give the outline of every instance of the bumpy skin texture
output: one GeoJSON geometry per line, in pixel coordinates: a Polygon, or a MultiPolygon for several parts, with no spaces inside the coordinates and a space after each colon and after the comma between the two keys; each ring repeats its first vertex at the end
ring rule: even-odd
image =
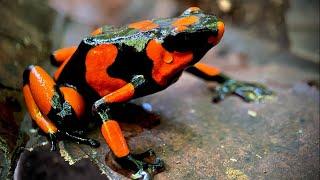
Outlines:
{"type": "MultiPolygon", "coordinates": [[[[158,172],[164,169],[163,161],[158,158],[152,163],[147,163],[143,160],[149,156],[156,156],[152,150],[139,155],[131,154],[118,124],[112,117],[112,103],[123,103],[135,98],[154,93],[164,89],[176,82],[184,70],[204,79],[221,83],[228,82],[231,88],[229,78],[221,74],[219,69],[198,63],[205,53],[220,41],[224,32],[224,24],[213,15],[205,14],[197,7],[193,7],[186,10],[181,16],[174,18],[146,20],[133,23],[120,28],[105,26],[97,29],[89,36],[83,39],[77,47],[70,47],[61,49],[54,52],[51,57],[53,64],[60,66],[52,78],[39,66],[30,66],[25,70],[23,91],[27,107],[32,118],[48,136],[52,146],[52,150],[56,149],[55,145],[57,140],[70,139],[96,148],[100,143],[92,139],[81,137],[85,128],[85,123],[81,123],[83,119],[99,119],[102,134],[120,164],[134,171],[132,178],[149,178],[150,174],[158,172]]],[[[238,84],[235,83],[229,93],[237,92],[238,84]]]]}

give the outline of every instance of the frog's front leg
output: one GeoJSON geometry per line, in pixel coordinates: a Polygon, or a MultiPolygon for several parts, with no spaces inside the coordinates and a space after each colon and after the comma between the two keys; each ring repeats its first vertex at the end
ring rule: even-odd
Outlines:
{"type": "Polygon", "coordinates": [[[216,90],[216,93],[213,99],[214,102],[218,102],[222,100],[227,96],[233,94],[240,96],[243,100],[248,101],[246,102],[258,101],[269,95],[272,95],[272,91],[268,89],[264,86],[260,84],[255,83],[251,83],[242,81],[238,81],[231,78],[223,74],[218,68],[204,64],[200,63],[198,63],[193,66],[188,68],[186,71],[195,75],[205,80],[210,81],[215,81],[221,84],[216,90]]]}
{"type": "MultiPolygon", "coordinates": [[[[78,136],[71,132],[66,126],[70,122],[77,122],[76,118],[80,118],[82,111],[84,108],[84,103],[80,94],[74,89],[70,87],[62,86],[59,87],[48,74],[40,67],[31,65],[24,71],[23,78],[23,93],[28,111],[31,117],[39,127],[47,136],[51,144],[51,150],[56,150],[56,144],[58,140],[68,139],[80,143],[89,145],[93,147],[99,147],[99,142],[95,140],[78,136]]],[[[74,123],[70,126],[77,125],[74,123]]]]}
{"type": "Polygon", "coordinates": [[[127,84],[121,88],[103,97],[94,103],[93,107],[93,113],[97,115],[102,121],[101,131],[103,136],[113,153],[117,158],[117,162],[124,168],[130,169],[136,173],[130,178],[138,179],[142,178],[145,179],[149,179],[151,174],[157,173],[163,169],[164,165],[163,161],[158,158],[152,163],[147,163],[144,159],[150,156],[154,156],[154,151],[148,151],[139,155],[130,153],[128,146],[119,126],[118,122],[112,119],[110,112],[110,105],[114,103],[119,103],[126,102],[134,97],[137,88],[142,87],[145,83],[145,78],[141,75],[137,75],[132,78],[131,82],[127,84]]]}

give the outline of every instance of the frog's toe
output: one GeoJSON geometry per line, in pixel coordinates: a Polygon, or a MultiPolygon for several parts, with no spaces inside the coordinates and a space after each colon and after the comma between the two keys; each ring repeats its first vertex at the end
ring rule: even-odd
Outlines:
{"type": "Polygon", "coordinates": [[[164,170],[164,161],[158,157],[156,156],[155,152],[151,149],[150,149],[145,152],[138,154],[132,154],[132,157],[137,160],[143,162],[143,168],[140,167],[139,171],[142,170],[148,170],[146,171],[150,174],[156,174],[164,170]]]}
{"type": "Polygon", "coordinates": [[[160,158],[156,158],[156,159],[153,163],[149,163],[145,162],[142,164],[144,164],[142,168],[141,166],[140,169],[135,173],[131,175],[131,178],[134,179],[140,179],[147,180],[152,179],[152,175],[159,173],[164,170],[164,162],[160,158]]]}
{"type": "Polygon", "coordinates": [[[137,159],[142,160],[146,158],[149,158],[156,157],[156,155],[154,151],[155,150],[150,149],[142,153],[138,154],[132,154],[133,157],[137,159]]]}
{"type": "Polygon", "coordinates": [[[92,139],[88,138],[87,141],[88,139],[88,145],[92,147],[97,148],[100,146],[100,142],[94,139],[92,139]]]}
{"type": "Polygon", "coordinates": [[[150,180],[152,179],[151,175],[147,172],[143,170],[140,170],[134,174],[132,174],[130,178],[133,179],[150,180]]]}
{"type": "Polygon", "coordinates": [[[240,81],[233,80],[229,80],[224,83],[216,89],[215,94],[213,98],[213,102],[218,102],[222,100],[227,96],[233,94],[234,94],[242,98],[244,101],[249,102],[259,101],[263,99],[267,96],[269,96],[273,94],[273,92],[264,86],[260,84],[244,82],[240,81]]]}
{"type": "Polygon", "coordinates": [[[263,100],[264,98],[273,94],[273,92],[262,85],[258,84],[248,83],[244,83],[246,82],[239,84],[238,86],[233,93],[237,95],[247,102],[251,102],[263,100]]]}
{"type": "Polygon", "coordinates": [[[56,134],[52,133],[48,134],[48,140],[51,146],[50,151],[56,151],[57,149],[57,139],[56,134]]]}
{"type": "Polygon", "coordinates": [[[165,166],[164,165],[164,161],[162,159],[158,158],[156,158],[155,162],[151,164],[148,164],[148,172],[151,172],[152,174],[156,174],[164,170],[165,166]]]}
{"type": "Polygon", "coordinates": [[[214,103],[217,103],[223,100],[224,99],[226,94],[222,93],[217,91],[213,97],[212,100],[214,103]]]}
{"type": "Polygon", "coordinates": [[[157,157],[156,156],[155,152],[153,150],[149,150],[140,154],[130,154],[125,157],[117,159],[117,161],[122,167],[130,170],[134,172],[131,176],[132,179],[152,179],[152,176],[163,171],[165,167],[164,165],[164,161],[157,157]]]}
{"type": "Polygon", "coordinates": [[[60,130],[57,131],[57,132],[50,134],[49,133],[48,139],[51,145],[51,148],[53,151],[57,149],[56,146],[56,145],[58,141],[67,140],[71,140],[69,141],[75,142],[79,144],[85,144],[90,146],[94,148],[96,148],[100,146],[100,145],[99,141],[89,138],[80,136],[66,131],[60,130]]]}

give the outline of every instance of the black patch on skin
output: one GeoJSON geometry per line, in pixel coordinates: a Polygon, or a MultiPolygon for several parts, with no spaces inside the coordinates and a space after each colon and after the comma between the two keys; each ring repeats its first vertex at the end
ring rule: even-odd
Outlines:
{"type": "Polygon", "coordinates": [[[217,32],[215,31],[200,31],[198,32],[191,33],[185,32],[183,32],[176,35],[175,36],[171,35],[167,36],[164,40],[163,44],[162,44],[164,48],[170,52],[175,52],[173,51],[181,52],[185,52],[192,51],[193,53],[193,62],[190,64],[193,64],[199,61],[213,46],[213,45],[208,43],[208,38],[211,36],[217,36],[217,32]]]}
{"type": "Polygon", "coordinates": [[[59,91],[59,87],[71,87],[70,85],[67,86],[65,85],[61,86],[55,86],[55,94],[51,101],[52,107],[49,112],[47,116],[48,118],[54,122],[54,123],[58,128],[58,129],[73,135],[80,136],[81,136],[89,130],[88,125],[100,124],[102,120],[96,121],[91,115],[91,106],[87,106],[87,109],[90,109],[90,111],[84,113],[80,120],[76,114],[76,113],[71,105],[65,100],[64,96],[60,90],[59,91]],[[86,121],[89,120],[91,121],[86,121]]]}
{"type": "MultiPolygon", "coordinates": [[[[146,81],[143,85],[136,89],[134,98],[135,98],[151,94],[162,90],[166,88],[176,81],[180,76],[182,72],[177,72],[172,78],[167,80],[168,82],[165,86],[161,86],[155,82],[152,77],[153,61],[148,58],[145,48],[139,52],[133,47],[122,43],[112,43],[117,47],[118,51],[117,56],[113,64],[106,69],[106,73],[110,76],[116,78],[121,79],[129,83],[135,75],[143,75],[146,81]]],[[[93,37],[83,40],[63,70],[57,81],[57,85],[68,84],[75,86],[88,104],[91,105],[100,98],[99,94],[87,84],[85,76],[85,62],[88,51],[93,47],[105,43],[97,40],[93,37]]],[[[170,52],[177,51],[179,52],[192,51],[194,59],[191,65],[199,61],[212,46],[207,42],[209,36],[215,35],[216,32],[208,31],[200,31],[202,32],[188,33],[180,33],[174,36],[170,35],[165,38],[162,46],[170,52]]]]}
{"type": "Polygon", "coordinates": [[[48,114],[47,117],[55,123],[59,129],[66,131],[70,130],[68,129],[79,129],[80,124],[76,122],[79,121],[74,110],[70,104],[66,102],[63,95],[60,91],[58,86],[55,86],[55,93],[51,101],[51,109],[48,114]]]}
{"type": "Polygon", "coordinates": [[[86,68],[85,64],[86,56],[88,52],[93,46],[85,43],[83,40],[78,47],[75,53],[74,53],[69,61],[65,66],[63,70],[58,78],[56,83],[60,86],[61,85],[69,84],[70,85],[76,87],[77,91],[83,96],[86,102],[86,103],[93,104],[94,101],[100,98],[100,97],[97,92],[96,92],[87,84],[85,76],[86,68]]]}
{"type": "MultiPolygon", "coordinates": [[[[161,86],[155,82],[152,77],[153,61],[149,59],[144,48],[141,52],[137,52],[135,48],[124,44],[119,45],[117,44],[118,51],[118,55],[114,63],[106,70],[108,74],[112,77],[121,79],[127,81],[125,82],[130,82],[135,75],[143,75],[145,79],[145,82],[135,90],[135,94],[134,98],[142,97],[162,90],[166,88],[172,84],[169,83],[165,86],[161,86]]],[[[175,82],[168,80],[168,82],[175,82]]],[[[146,45],[147,46],[148,42],[146,45]]]]}
{"type": "Polygon", "coordinates": [[[117,45],[118,49],[118,55],[115,60],[113,64],[106,70],[108,74],[112,77],[121,79],[129,83],[135,75],[143,75],[146,81],[140,88],[136,89],[135,93],[135,97],[140,97],[145,95],[150,94],[159,89],[159,87],[156,83],[152,78],[152,72],[153,64],[152,60],[148,59],[146,54],[145,49],[141,52],[137,52],[135,48],[124,44],[120,45],[117,45]]]}
{"type": "Polygon", "coordinates": [[[107,70],[107,72],[110,76],[124,80],[127,82],[130,82],[134,75],[144,75],[144,77],[152,77],[151,73],[153,66],[153,65],[152,61],[148,59],[144,49],[142,52],[137,52],[135,48],[124,44],[122,44],[121,47],[117,46],[118,50],[118,54],[114,62],[107,70]]]}
{"type": "Polygon", "coordinates": [[[52,65],[58,67],[60,65],[57,61],[53,54],[51,54],[50,57],[50,61],[52,65]]]}

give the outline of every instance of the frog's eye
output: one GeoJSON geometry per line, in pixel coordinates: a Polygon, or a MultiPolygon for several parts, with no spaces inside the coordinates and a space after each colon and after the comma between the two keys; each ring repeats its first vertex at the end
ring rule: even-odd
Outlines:
{"type": "Polygon", "coordinates": [[[189,8],[182,13],[182,16],[188,16],[189,15],[202,13],[202,10],[198,7],[191,7],[189,8]]]}

